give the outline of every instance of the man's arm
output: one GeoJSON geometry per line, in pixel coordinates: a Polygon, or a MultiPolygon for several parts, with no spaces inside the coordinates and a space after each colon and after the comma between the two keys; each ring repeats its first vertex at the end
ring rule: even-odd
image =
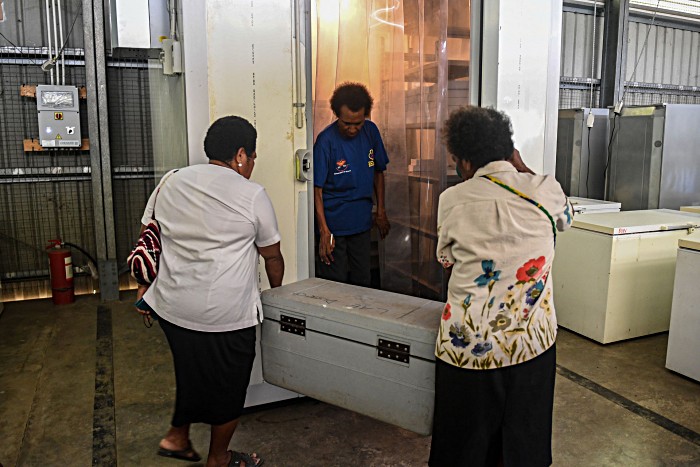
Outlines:
{"type": "Polygon", "coordinates": [[[381,238],[384,239],[387,235],[390,229],[390,224],[386,215],[385,206],[385,179],[383,171],[375,171],[374,176],[374,190],[377,203],[377,212],[376,223],[380,233],[381,238]]]}
{"type": "Polygon", "coordinates": [[[258,251],[265,261],[265,268],[268,279],[271,286],[273,288],[281,286],[284,273],[284,260],[281,253],[280,242],[274,244],[266,247],[257,247],[258,251]]]}
{"type": "Polygon", "coordinates": [[[319,254],[321,261],[328,266],[334,259],[332,255],[334,248],[334,243],[331,236],[332,234],[327,224],[325,214],[323,202],[323,191],[321,187],[314,187],[314,205],[316,220],[320,235],[319,240],[319,254]]]}
{"type": "Polygon", "coordinates": [[[518,149],[514,149],[513,153],[511,157],[508,161],[511,162],[518,172],[531,174],[535,175],[535,172],[530,169],[530,168],[526,166],[519,153],[518,149]]]}

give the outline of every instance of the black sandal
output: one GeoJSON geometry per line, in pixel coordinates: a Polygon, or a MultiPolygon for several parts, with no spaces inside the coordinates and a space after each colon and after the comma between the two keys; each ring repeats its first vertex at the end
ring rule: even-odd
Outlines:
{"type": "Polygon", "coordinates": [[[256,455],[254,457],[250,455],[241,452],[233,451],[228,451],[231,452],[231,459],[229,463],[229,467],[241,467],[241,461],[245,463],[246,467],[259,467],[264,464],[264,460],[256,455]]]}
{"type": "Polygon", "coordinates": [[[181,460],[193,462],[197,462],[201,460],[201,456],[193,449],[191,441],[188,441],[188,444],[186,448],[181,450],[171,450],[161,447],[160,446],[157,454],[164,457],[181,460]]]}

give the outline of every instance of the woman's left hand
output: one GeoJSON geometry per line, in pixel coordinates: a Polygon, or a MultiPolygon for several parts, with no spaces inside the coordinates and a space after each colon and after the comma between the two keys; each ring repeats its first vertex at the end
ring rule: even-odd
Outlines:
{"type": "MultiPolygon", "coordinates": [[[[139,285],[138,287],[136,299],[137,302],[141,299],[147,290],[148,290],[149,286],[147,286],[139,285]]],[[[151,314],[148,311],[140,309],[136,307],[135,306],[136,311],[143,315],[147,315],[151,314]]]]}

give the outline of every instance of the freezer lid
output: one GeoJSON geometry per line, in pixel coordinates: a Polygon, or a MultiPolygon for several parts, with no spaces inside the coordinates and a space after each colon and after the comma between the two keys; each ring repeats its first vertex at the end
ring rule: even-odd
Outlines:
{"type": "Polygon", "coordinates": [[[316,323],[323,321],[323,329],[309,329],[330,334],[330,329],[339,329],[333,323],[345,325],[357,331],[354,337],[340,336],[356,340],[360,340],[369,345],[376,345],[376,341],[370,338],[371,335],[384,334],[399,336],[408,341],[434,346],[441,314],[444,304],[438,302],[400,294],[350,285],[317,278],[311,278],[263,292],[261,297],[266,318],[274,318],[268,310],[276,315],[286,311],[299,314],[313,318],[316,323]],[[365,333],[361,330],[368,330],[372,333],[365,333]]]}
{"type": "Polygon", "coordinates": [[[599,200],[579,197],[568,197],[576,213],[603,211],[621,211],[621,203],[617,202],[599,200]]]}
{"type": "Polygon", "coordinates": [[[700,206],[681,206],[680,209],[680,211],[690,213],[700,214],[700,206]]]}
{"type": "Polygon", "coordinates": [[[612,235],[618,235],[677,230],[700,226],[700,218],[689,213],[667,210],[643,210],[639,211],[633,211],[593,213],[583,216],[575,217],[572,226],[580,229],[612,235]]]}
{"type": "Polygon", "coordinates": [[[674,214],[680,214],[689,217],[700,219],[700,211],[692,212],[694,211],[686,211],[671,209],[664,208],[662,209],[657,209],[656,211],[660,212],[664,212],[674,214]]]}
{"type": "Polygon", "coordinates": [[[679,240],[679,248],[683,248],[698,251],[700,251],[700,232],[696,232],[688,236],[680,239],[679,240]]]}

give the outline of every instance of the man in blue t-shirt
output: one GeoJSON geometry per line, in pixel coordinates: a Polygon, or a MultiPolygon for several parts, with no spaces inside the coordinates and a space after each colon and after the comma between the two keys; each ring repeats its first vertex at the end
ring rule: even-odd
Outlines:
{"type": "Polygon", "coordinates": [[[372,223],[373,193],[377,202],[376,223],[382,240],[391,228],[385,212],[384,187],[384,172],[389,161],[377,126],[367,118],[372,110],[373,100],[365,86],[357,83],[344,83],[335,89],[330,101],[331,107],[337,119],[319,134],[314,145],[314,190],[318,253],[316,269],[318,277],[365,286],[370,286],[370,231],[372,223]]]}

